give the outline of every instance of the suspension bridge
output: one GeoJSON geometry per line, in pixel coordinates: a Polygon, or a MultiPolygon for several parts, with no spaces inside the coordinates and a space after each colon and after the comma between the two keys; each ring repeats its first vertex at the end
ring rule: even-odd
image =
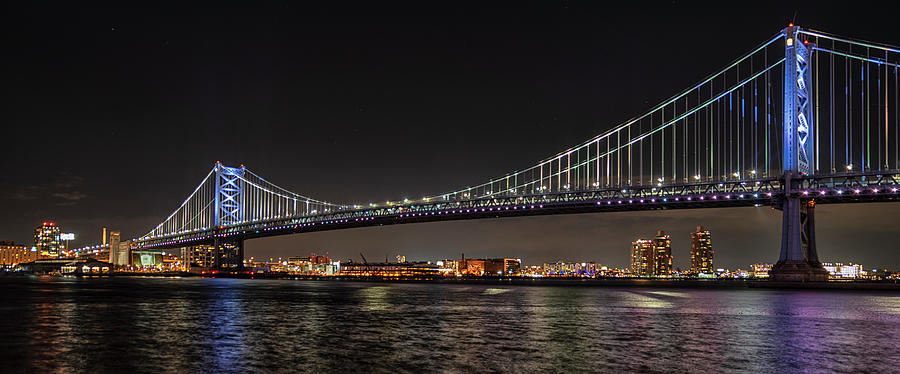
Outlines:
{"type": "Polygon", "coordinates": [[[781,255],[771,275],[781,280],[824,280],[827,274],[817,258],[814,227],[815,204],[897,201],[900,196],[900,95],[898,83],[900,48],[839,36],[791,25],[725,67],[642,114],[595,137],[530,166],[475,185],[417,199],[361,204],[329,202],[298,194],[267,181],[244,166],[230,167],[217,162],[181,205],[150,232],[132,241],[132,248],[146,250],[211,245],[215,248],[215,267],[242,267],[244,240],[279,235],[370,226],[435,221],[572,213],[752,206],[769,205],[783,212],[781,255]]]}

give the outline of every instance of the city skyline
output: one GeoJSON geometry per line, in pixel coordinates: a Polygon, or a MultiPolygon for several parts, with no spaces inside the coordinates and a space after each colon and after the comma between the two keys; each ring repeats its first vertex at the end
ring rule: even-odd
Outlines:
{"type": "MultiPolygon", "coordinates": [[[[230,32],[227,20],[238,16],[234,10],[217,10],[216,16],[173,17],[161,28],[149,28],[145,19],[126,8],[93,9],[75,21],[62,8],[48,14],[25,8],[4,26],[17,36],[9,63],[24,73],[7,87],[22,102],[7,119],[12,137],[28,137],[33,130],[42,135],[49,151],[33,153],[16,143],[4,147],[10,177],[1,184],[3,204],[18,215],[4,217],[0,230],[1,239],[25,242],[34,223],[49,219],[64,223],[85,243],[99,243],[98,227],[118,228],[125,239],[145,234],[196,184],[195,177],[216,159],[252,165],[278,183],[324,199],[360,202],[412,198],[477,181],[555,152],[605,130],[690,84],[786,25],[786,16],[750,9],[752,25],[697,7],[670,4],[649,9],[620,9],[633,17],[614,17],[587,6],[519,9],[502,24],[493,23],[506,9],[485,7],[465,28],[451,15],[436,17],[434,24],[375,21],[342,31],[328,25],[330,14],[307,26],[286,23],[254,28],[240,35],[230,32]],[[666,35],[666,23],[633,23],[631,19],[662,20],[674,13],[699,22],[679,23],[680,35],[666,35]],[[661,54],[709,56],[702,60],[683,58],[661,67],[651,62],[661,54]],[[49,85],[77,100],[68,104],[52,97],[35,99],[49,85]],[[45,47],[58,51],[64,69],[47,71],[45,47]],[[120,104],[119,98],[142,98],[155,112],[120,104]],[[703,35],[704,42],[694,45],[666,43],[686,35],[703,35]],[[26,24],[38,16],[57,21],[46,29],[27,28],[26,24]],[[745,33],[724,35],[705,32],[725,25],[744,28],[745,33]],[[159,67],[174,59],[188,61],[181,70],[163,71],[159,67]],[[405,51],[388,56],[362,53],[370,47],[405,51]],[[652,90],[624,76],[624,71],[655,83],[652,90]],[[215,43],[200,43],[192,35],[207,35],[222,31],[215,43]],[[293,41],[309,50],[337,52],[325,57],[301,53],[293,41]],[[323,29],[333,37],[320,42],[304,36],[323,29]],[[626,59],[610,59],[601,52],[606,48],[618,48],[626,59]],[[423,144],[413,140],[435,132],[443,137],[423,144]],[[284,138],[322,139],[295,145],[284,138]],[[94,47],[75,43],[78,37],[96,41],[94,47]],[[295,174],[299,164],[315,179],[295,174]],[[493,48],[514,35],[519,42],[493,48]],[[370,26],[385,34],[359,34],[370,26]],[[399,146],[374,148],[372,140],[399,146]],[[89,78],[104,78],[100,87],[89,84],[89,78]],[[36,101],[61,110],[48,113],[36,101]],[[242,92],[263,92],[264,101],[242,92]],[[528,85],[522,77],[542,77],[528,85]],[[544,27],[534,34],[532,20],[544,27]],[[234,48],[255,52],[248,55],[233,52],[234,48]],[[67,112],[73,117],[56,117],[55,112],[67,112]],[[223,56],[235,65],[220,64],[223,56]],[[170,98],[160,92],[180,92],[170,98]],[[223,74],[210,74],[209,66],[223,74]],[[295,107],[303,99],[312,103],[295,107]]],[[[540,263],[555,255],[624,264],[621,244],[661,229],[681,236],[681,226],[705,225],[717,232],[717,262],[727,266],[775,259],[781,225],[777,213],[762,207],[680,212],[614,213],[421,224],[249,240],[246,255],[266,257],[288,254],[301,247],[329,248],[353,258],[360,249],[385,254],[422,251],[435,259],[467,250],[498,257],[523,251],[540,263]],[[441,237],[442,243],[429,242],[428,237],[441,237]]],[[[877,249],[898,234],[896,209],[881,204],[860,206],[820,206],[818,218],[820,258],[898,266],[898,255],[877,249]]],[[[851,29],[841,23],[847,14],[811,10],[794,21],[865,39],[897,41],[887,22],[873,21],[851,29]]],[[[675,267],[688,268],[688,240],[674,239],[675,267]]],[[[269,17],[283,10],[265,7],[249,9],[250,16],[269,17]]],[[[364,19],[362,12],[345,15],[355,20],[364,19]]]]}

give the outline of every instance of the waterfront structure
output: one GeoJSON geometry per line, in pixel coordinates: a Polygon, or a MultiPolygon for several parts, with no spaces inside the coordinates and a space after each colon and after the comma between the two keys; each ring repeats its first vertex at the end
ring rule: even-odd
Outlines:
{"type": "Polygon", "coordinates": [[[80,260],[72,261],[61,266],[60,269],[61,274],[78,275],[100,275],[110,273],[114,266],[110,263],[101,261],[94,259],[87,259],[85,260],[80,260]]]}
{"type": "Polygon", "coordinates": [[[757,278],[769,278],[769,272],[774,264],[768,263],[756,263],[751,265],[750,264],[750,269],[749,276],[757,278]]]}
{"type": "Polygon", "coordinates": [[[608,271],[608,267],[602,265],[594,262],[576,262],[572,263],[562,262],[557,262],[555,263],[544,263],[541,268],[542,270],[542,275],[546,277],[595,277],[603,275],[608,271]]]}
{"type": "Polygon", "coordinates": [[[711,245],[711,237],[709,231],[702,226],[698,226],[696,231],[691,233],[691,273],[696,275],[703,274],[714,274],[713,258],[714,252],[711,245]]]}
{"type": "Polygon", "coordinates": [[[833,279],[853,279],[864,278],[867,274],[862,265],[859,264],[847,263],[848,264],[827,262],[822,264],[829,273],[829,277],[833,279]]]}
{"type": "Polygon", "coordinates": [[[14,266],[19,264],[34,261],[39,257],[36,249],[32,247],[28,247],[24,245],[18,245],[10,241],[0,241],[0,265],[5,266],[14,266]]]}
{"type": "Polygon", "coordinates": [[[359,277],[385,277],[412,278],[423,277],[427,278],[434,277],[443,276],[440,266],[426,262],[380,263],[363,263],[350,262],[346,263],[340,263],[340,267],[338,275],[342,276],[359,277]]]}
{"type": "Polygon", "coordinates": [[[467,259],[463,257],[456,264],[456,273],[460,275],[485,276],[492,276],[513,275],[521,273],[521,259],[504,258],[482,259],[467,259]]]}
{"type": "Polygon", "coordinates": [[[653,252],[653,241],[645,239],[638,239],[632,242],[630,261],[630,266],[631,274],[635,276],[644,277],[651,276],[652,261],[654,253],[653,252]]]}
{"type": "Polygon", "coordinates": [[[317,255],[316,253],[311,253],[310,256],[304,257],[294,256],[288,257],[287,261],[282,261],[282,263],[273,267],[277,268],[272,271],[283,271],[291,274],[306,275],[334,275],[338,273],[340,263],[331,261],[333,260],[326,256],[317,255]]]}
{"type": "Polygon", "coordinates": [[[53,222],[43,222],[42,225],[35,228],[35,232],[34,239],[38,254],[42,258],[56,258],[60,256],[61,247],[60,228],[53,222]]]}
{"type": "Polygon", "coordinates": [[[85,275],[92,274],[96,275],[103,274],[110,272],[112,268],[112,264],[91,258],[49,258],[45,259],[38,259],[30,262],[19,264],[19,267],[23,272],[37,274],[68,274],[85,275]]]}

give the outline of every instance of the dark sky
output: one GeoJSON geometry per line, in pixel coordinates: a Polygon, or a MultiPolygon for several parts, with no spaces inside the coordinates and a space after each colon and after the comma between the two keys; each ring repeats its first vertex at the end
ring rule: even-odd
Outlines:
{"type": "MultiPolygon", "coordinates": [[[[900,44],[895,12],[880,3],[848,2],[773,3],[745,2],[747,8],[730,8],[714,3],[670,2],[627,2],[632,8],[607,7],[601,2],[465,2],[362,5],[340,1],[312,6],[290,2],[249,2],[237,5],[148,2],[128,8],[83,2],[25,8],[7,1],[0,12],[3,34],[0,175],[0,239],[32,244],[32,229],[43,220],[54,220],[85,244],[98,242],[102,226],[121,229],[124,238],[145,234],[174,209],[218,160],[230,165],[244,164],[270,181],[295,192],[330,201],[356,203],[418,197],[471,185],[528,165],[617,125],[693,84],[769,38],[793,20],[802,26],[889,44],[900,44]]],[[[460,256],[514,256],[530,264],[559,259],[625,265],[630,241],[664,229],[672,233],[676,266],[688,266],[689,231],[698,224],[710,226],[719,266],[745,267],[753,261],[776,261],[780,244],[780,214],[767,208],[730,209],[576,215],[406,225],[297,235],[248,241],[247,256],[264,257],[324,252],[345,260],[363,251],[372,259],[403,252],[410,259],[427,260],[460,256]]],[[[882,266],[900,266],[898,205],[821,206],[817,217],[821,258],[882,266]]]]}

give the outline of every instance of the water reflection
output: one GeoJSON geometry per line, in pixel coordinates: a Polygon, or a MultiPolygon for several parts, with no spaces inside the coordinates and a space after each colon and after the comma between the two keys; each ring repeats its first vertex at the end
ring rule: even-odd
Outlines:
{"type": "Polygon", "coordinates": [[[2,278],[0,282],[0,359],[6,372],[240,372],[267,371],[536,372],[590,371],[699,372],[713,371],[750,372],[893,371],[898,358],[892,344],[900,333],[900,298],[889,293],[746,290],[682,290],[642,288],[553,287],[237,280],[219,279],[61,278],[2,278]]]}

